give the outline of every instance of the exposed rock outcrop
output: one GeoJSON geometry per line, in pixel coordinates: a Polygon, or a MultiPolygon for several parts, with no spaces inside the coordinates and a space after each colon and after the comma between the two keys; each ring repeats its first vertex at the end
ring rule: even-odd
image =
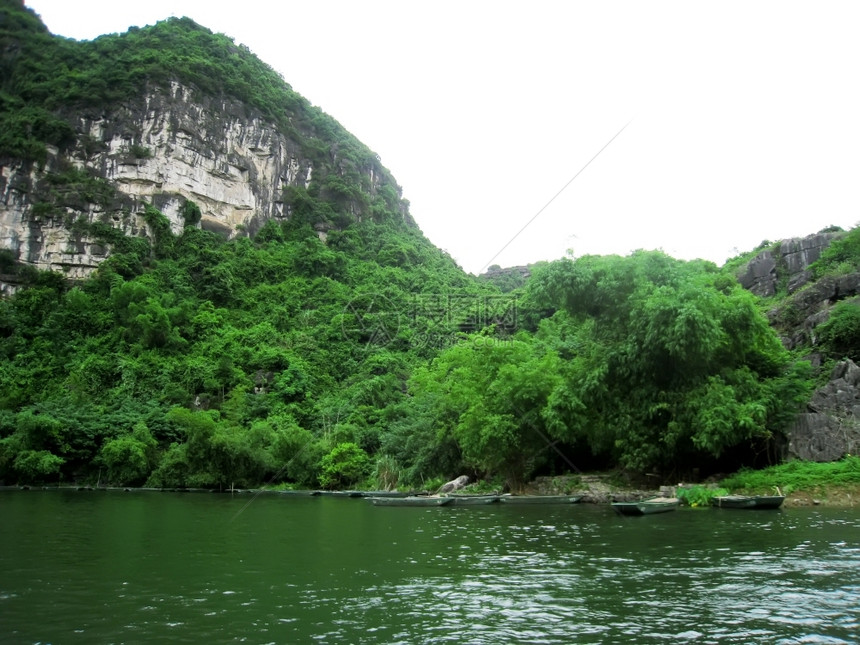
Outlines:
{"type": "MultiPolygon", "coordinates": [[[[99,221],[134,237],[151,235],[141,213],[146,202],[154,205],[168,218],[175,234],[185,226],[182,209],[189,199],[201,208],[200,227],[231,237],[244,232],[252,234],[268,220],[287,218],[292,214],[283,196],[287,187],[307,188],[316,169],[303,152],[300,144],[238,102],[222,98],[212,98],[175,83],[168,89],[151,89],[138,100],[101,113],[91,112],[71,115],[78,136],[76,146],[65,154],[49,148],[47,166],[40,168],[14,161],[0,162],[0,249],[10,249],[18,261],[43,269],[60,270],[72,279],[87,276],[110,252],[110,248],[87,234],[89,224],[99,221]],[[64,203],[60,207],[44,208],[56,199],[56,188],[48,182],[51,176],[71,169],[85,170],[115,188],[115,196],[107,201],[64,203]]],[[[372,196],[380,186],[380,171],[371,162],[363,171],[362,184],[372,196]]],[[[337,169],[337,151],[333,148],[331,163],[337,169]]],[[[360,209],[352,208],[353,215],[360,220],[360,209]]]]}
{"type": "Polygon", "coordinates": [[[784,345],[789,349],[805,346],[816,346],[815,328],[828,319],[830,310],[837,302],[860,295],[860,271],[835,277],[829,276],[814,281],[810,267],[830,245],[834,240],[845,234],[840,232],[823,232],[803,238],[784,240],[763,251],[750,261],[738,278],[741,285],[757,295],[764,297],[775,296],[782,285],[791,297],[768,312],[769,321],[779,331],[784,345]]]}
{"type": "Polygon", "coordinates": [[[767,297],[775,295],[781,280],[786,280],[788,292],[793,293],[809,282],[812,277],[808,269],[811,265],[840,233],[820,233],[802,238],[794,238],[781,241],[775,249],[767,249],[758,254],[747,266],[746,270],[739,278],[740,284],[758,296],[767,297]]]}
{"type": "Polygon", "coordinates": [[[769,321],[781,330],[783,343],[789,350],[806,345],[816,345],[815,328],[829,318],[831,308],[838,302],[860,295],[860,271],[836,277],[825,277],[797,292],[783,305],[768,312],[769,321]]]}
{"type": "Polygon", "coordinates": [[[816,391],[807,407],[807,412],[798,415],[794,423],[788,432],[790,455],[801,459],[821,462],[837,460],[846,454],[855,453],[860,449],[860,368],[853,361],[847,360],[837,364],[832,373],[828,384],[816,391]]]}
{"type": "Polygon", "coordinates": [[[508,267],[503,268],[498,265],[492,265],[483,273],[478,276],[481,279],[496,285],[503,293],[508,293],[525,285],[531,275],[533,265],[524,265],[508,267]]]}
{"type": "Polygon", "coordinates": [[[466,486],[469,482],[468,476],[462,475],[444,484],[436,492],[436,494],[446,494],[454,492],[461,489],[466,486]]]}

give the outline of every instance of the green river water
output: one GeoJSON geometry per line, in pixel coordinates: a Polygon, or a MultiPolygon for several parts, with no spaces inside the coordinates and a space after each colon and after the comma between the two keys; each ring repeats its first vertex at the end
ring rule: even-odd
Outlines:
{"type": "Polygon", "coordinates": [[[641,517],[617,517],[609,507],[585,505],[410,508],[375,507],[362,499],[276,495],[35,490],[0,492],[0,642],[5,643],[652,643],[855,643],[860,639],[860,511],[848,509],[787,509],[776,511],[691,510],[641,517]]]}

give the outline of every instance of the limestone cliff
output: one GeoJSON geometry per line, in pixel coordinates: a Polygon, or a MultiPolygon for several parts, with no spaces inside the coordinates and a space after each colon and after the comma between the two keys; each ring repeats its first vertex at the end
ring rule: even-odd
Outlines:
{"type": "MultiPolygon", "coordinates": [[[[202,215],[199,226],[229,236],[255,232],[266,220],[290,218],[291,206],[283,200],[287,187],[309,187],[315,166],[302,152],[300,145],[257,115],[248,115],[247,107],[226,99],[212,100],[174,82],[168,90],[154,88],[141,96],[139,102],[123,105],[104,113],[82,113],[72,117],[78,137],[76,145],[64,154],[49,147],[47,164],[43,167],[12,160],[0,165],[0,248],[11,250],[19,261],[43,269],[61,271],[73,279],[85,276],[111,252],[101,241],[79,232],[87,228],[72,223],[102,221],[132,236],[150,235],[141,213],[145,203],[151,203],[167,216],[175,233],[185,225],[181,207],[189,200],[198,204],[202,215]],[[58,203],[50,183],[50,176],[71,166],[108,181],[117,193],[106,203],[58,203]]],[[[380,186],[380,175],[370,167],[364,169],[369,190],[375,192],[380,186]]],[[[317,226],[322,236],[329,224],[321,221],[317,226]]],[[[360,208],[352,207],[356,219],[361,217],[360,208]]]]}

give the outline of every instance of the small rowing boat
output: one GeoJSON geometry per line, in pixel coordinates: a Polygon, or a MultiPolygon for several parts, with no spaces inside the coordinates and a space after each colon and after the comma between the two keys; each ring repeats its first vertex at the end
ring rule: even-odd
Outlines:
{"type": "Polygon", "coordinates": [[[713,507],[739,509],[778,509],[783,503],[786,497],[781,495],[763,496],[752,496],[731,495],[727,496],[719,496],[712,498],[712,502],[713,507]]]}
{"type": "Polygon", "coordinates": [[[401,506],[424,507],[441,506],[450,504],[452,501],[452,497],[414,496],[408,496],[406,497],[366,497],[372,504],[378,506],[401,506]]]}
{"type": "Polygon", "coordinates": [[[493,504],[499,501],[499,495],[450,495],[451,503],[454,506],[469,506],[493,504]]]}
{"type": "Polygon", "coordinates": [[[677,509],[680,504],[680,500],[676,498],[653,497],[648,499],[636,502],[616,502],[612,503],[612,508],[621,515],[646,515],[667,512],[677,509]]]}
{"type": "Polygon", "coordinates": [[[506,495],[499,497],[499,501],[505,504],[528,505],[539,504],[570,504],[579,502],[582,496],[578,495],[506,495]]]}

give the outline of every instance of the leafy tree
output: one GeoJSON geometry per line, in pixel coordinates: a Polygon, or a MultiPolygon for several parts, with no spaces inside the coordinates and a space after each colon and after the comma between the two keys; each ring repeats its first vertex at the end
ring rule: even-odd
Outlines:
{"type": "Polygon", "coordinates": [[[189,464],[187,444],[174,442],[168,448],[161,457],[158,467],[152,472],[146,483],[146,486],[162,488],[174,487],[185,488],[191,480],[191,465],[189,464]]]}
{"type": "Polygon", "coordinates": [[[321,459],[321,472],[319,476],[320,485],[324,488],[335,489],[344,489],[356,485],[370,475],[371,463],[369,457],[360,447],[353,443],[346,442],[338,444],[327,454],[321,459]]]}
{"type": "Polygon", "coordinates": [[[322,445],[311,432],[299,426],[291,419],[280,419],[277,423],[277,435],[273,445],[274,462],[280,466],[279,472],[286,476],[285,478],[301,486],[310,488],[318,485],[320,474],[320,463],[326,453],[322,445]]]}
{"type": "Polygon", "coordinates": [[[784,409],[797,410],[799,393],[809,385],[801,372],[789,368],[789,356],[757,307],[754,297],[707,262],[681,262],[657,252],[638,252],[626,257],[589,257],[552,263],[537,273],[530,296],[539,304],[560,308],[568,318],[555,325],[542,325],[541,336],[571,358],[565,366],[566,385],[550,401],[556,423],[567,426],[570,440],[585,439],[596,453],[609,452],[623,465],[637,469],[677,466],[685,459],[713,458],[744,442],[765,441],[783,429],[784,409]]]}
{"type": "Polygon", "coordinates": [[[132,433],[119,436],[106,442],[102,448],[99,457],[100,461],[107,469],[106,477],[109,482],[120,485],[129,485],[140,484],[146,480],[155,461],[157,443],[144,423],[137,423],[134,428],[132,433]]]}
{"type": "Polygon", "coordinates": [[[15,457],[13,468],[23,481],[40,482],[45,481],[46,479],[59,473],[61,467],[64,462],[64,459],[46,450],[24,450],[15,457]]]}
{"type": "Polygon", "coordinates": [[[200,222],[202,215],[200,208],[196,203],[188,199],[183,205],[180,211],[186,226],[194,226],[200,222]]]}
{"type": "Polygon", "coordinates": [[[517,489],[547,456],[555,430],[545,420],[546,406],[551,393],[560,383],[560,364],[556,353],[525,339],[501,341],[488,336],[474,335],[467,342],[446,350],[427,368],[418,368],[409,385],[417,400],[433,402],[439,441],[450,435],[461,449],[465,465],[485,474],[504,476],[509,487],[517,489]]]}

